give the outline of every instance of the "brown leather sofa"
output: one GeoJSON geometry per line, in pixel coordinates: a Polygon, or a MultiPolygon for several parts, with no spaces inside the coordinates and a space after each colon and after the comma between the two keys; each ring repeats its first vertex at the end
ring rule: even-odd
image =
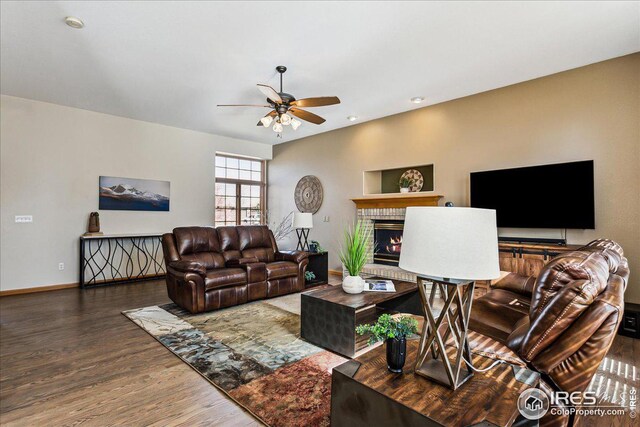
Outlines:
{"type": "MultiPolygon", "coordinates": [[[[576,251],[565,253],[551,260],[542,270],[537,278],[522,276],[512,273],[492,285],[492,289],[484,296],[474,300],[469,325],[470,329],[492,338],[508,347],[530,368],[540,373],[544,382],[542,388],[568,392],[585,391],[612,343],[622,318],[624,307],[623,296],[629,276],[628,262],[620,245],[610,240],[601,239],[593,241],[576,251]]],[[[567,418],[553,417],[548,414],[541,421],[541,425],[564,425],[571,421],[567,418]]]]}
{"type": "Polygon", "coordinates": [[[273,297],[304,290],[304,276],[308,263],[308,253],[299,251],[288,253],[279,252],[272,232],[265,226],[234,226],[232,227],[180,227],[162,236],[162,244],[167,272],[166,279],[169,297],[179,306],[193,313],[203,312],[236,305],[260,299],[273,297]]]}

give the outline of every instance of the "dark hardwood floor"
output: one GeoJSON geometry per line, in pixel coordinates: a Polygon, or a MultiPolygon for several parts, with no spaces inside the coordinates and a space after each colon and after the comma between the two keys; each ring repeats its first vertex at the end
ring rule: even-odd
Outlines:
{"type": "Polygon", "coordinates": [[[169,302],[163,280],[85,290],[72,289],[0,298],[0,424],[4,425],[124,425],[131,426],[164,425],[222,425],[239,426],[262,425],[140,328],[121,314],[122,310],[169,302]]]}
{"type": "MultiPolygon", "coordinates": [[[[1,426],[122,425],[130,426],[205,425],[246,426],[259,424],[253,417],[244,411],[120,312],[124,310],[169,302],[163,281],[152,281],[86,290],[71,289],[25,295],[0,297],[0,422],[1,426]]],[[[639,341],[618,336],[610,353],[611,358],[636,367],[640,358],[639,341]]],[[[615,419],[589,419],[581,425],[629,425],[629,416],[615,419]]]]}

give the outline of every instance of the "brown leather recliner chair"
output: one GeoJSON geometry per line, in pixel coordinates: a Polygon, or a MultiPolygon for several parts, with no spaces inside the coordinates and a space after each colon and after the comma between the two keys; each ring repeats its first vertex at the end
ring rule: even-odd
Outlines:
{"type": "Polygon", "coordinates": [[[308,262],[308,254],[300,251],[289,253],[279,252],[272,232],[265,226],[238,226],[236,227],[180,227],[163,235],[162,242],[167,272],[166,279],[169,297],[179,306],[193,313],[203,312],[245,303],[251,301],[304,290],[304,275],[308,262]]]}
{"type": "MultiPolygon", "coordinates": [[[[601,239],[593,241],[576,251],[560,255],[549,262],[536,278],[510,274],[493,285],[493,289],[484,296],[473,301],[469,328],[504,344],[532,369],[540,373],[546,386],[556,391],[585,391],[612,343],[622,318],[624,307],[623,296],[629,276],[628,263],[620,246],[613,241],[601,239]]],[[[561,425],[569,422],[568,418],[551,417],[547,413],[541,425],[561,425]]]]}

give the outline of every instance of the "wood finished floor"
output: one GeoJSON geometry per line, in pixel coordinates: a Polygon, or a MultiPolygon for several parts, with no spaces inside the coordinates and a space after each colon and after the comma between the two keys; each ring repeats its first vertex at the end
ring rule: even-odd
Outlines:
{"type": "MultiPolygon", "coordinates": [[[[249,426],[260,425],[257,421],[140,328],[121,314],[123,310],[169,302],[163,281],[154,281],[86,290],[71,289],[26,295],[0,297],[0,424],[4,426],[119,425],[133,426],[202,425],[249,426]]],[[[618,336],[609,355],[637,367],[640,356],[639,341],[618,336]]],[[[580,425],[629,425],[627,418],[590,419],[580,425]]]]}

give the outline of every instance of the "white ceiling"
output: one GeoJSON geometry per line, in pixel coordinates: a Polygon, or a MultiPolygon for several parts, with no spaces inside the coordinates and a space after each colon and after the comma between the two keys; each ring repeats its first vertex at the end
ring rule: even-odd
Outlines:
{"type": "Polygon", "coordinates": [[[273,144],[323,132],[500,87],[619,56],[640,50],[640,2],[153,2],[89,2],[1,2],[1,93],[211,133],[273,144]],[[267,109],[251,108],[216,108],[217,103],[263,103],[255,83],[278,84],[274,66],[282,64],[288,66],[283,89],[299,98],[332,95],[340,96],[341,105],[308,109],[328,119],[322,126],[305,123],[295,132],[287,128],[283,138],[278,140],[272,130],[254,126],[267,109]],[[82,31],[69,28],[62,21],[68,15],[80,17],[87,25],[82,31]],[[408,102],[412,96],[425,96],[427,101],[419,105],[408,102]],[[345,117],[355,114],[360,119],[352,124],[345,117]]]}

